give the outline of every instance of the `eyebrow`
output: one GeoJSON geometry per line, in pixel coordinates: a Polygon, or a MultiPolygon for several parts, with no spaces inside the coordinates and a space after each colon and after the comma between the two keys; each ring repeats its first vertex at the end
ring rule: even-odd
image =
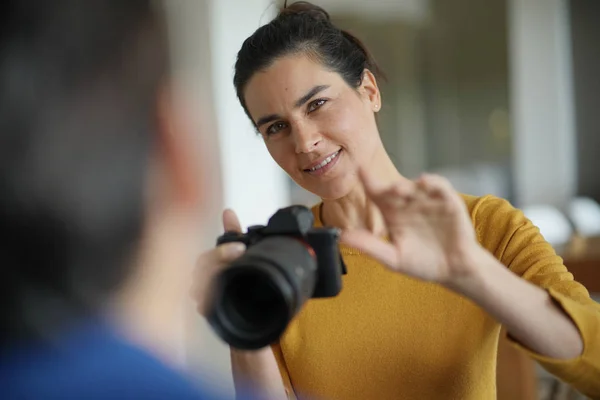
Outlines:
{"type": "MultiPolygon", "coordinates": [[[[299,108],[307,102],[313,97],[317,94],[330,87],[329,85],[319,85],[314,87],[307,93],[297,100],[294,105],[294,108],[299,108]]],[[[263,125],[273,121],[281,118],[281,116],[277,114],[272,114],[260,118],[255,125],[259,128],[263,125]]]]}

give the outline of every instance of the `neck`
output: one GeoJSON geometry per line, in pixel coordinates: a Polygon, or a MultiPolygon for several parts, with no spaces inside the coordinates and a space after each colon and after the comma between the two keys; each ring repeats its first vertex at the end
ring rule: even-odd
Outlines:
{"type": "MultiPolygon", "coordinates": [[[[362,185],[357,178],[357,183],[353,189],[345,196],[341,198],[330,200],[324,199],[321,210],[321,221],[324,225],[336,227],[344,230],[357,229],[364,229],[381,236],[387,233],[383,219],[378,209],[367,196],[362,185]]],[[[385,151],[383,150],[374,156],[371,163],[369,163],[371,170],[374,170],[379,182],[383,184],[392,183],[405,178],[400,174],[385,151]]]]}
{"type": "MultiPolygon", "coordinates": [[[[124,293],[115,300],[107,311],[118,332],[129,341],[139,347],[144,349],[165,363],[175,367],[182,367],[181,350],[183,335],[183,309],[179,310],[167,301],[159,305],[157,300],[148,295],[138,292],[136,293],[124,293]]],[[[160,292],[157,292],[156,298],[160,296],[160,292]]]]}
{"type": "Polygon", "coordinates": [[[106,312],[119,332],[130,341],[145,349],[164,362],[176,368],[183,365],[182,355],[185,303],[185,297],[188,292],[185,268],[176,268],[184,265],[193,265],[193,261],[186,259],[184,249],[164,237],[169,235],[173,238],[181,237],[180,232],[167,224],[163,224],[161,229],[150,229],[142,242],[141,249],[135,262],[133,273],[109,306],[106,312]]]}

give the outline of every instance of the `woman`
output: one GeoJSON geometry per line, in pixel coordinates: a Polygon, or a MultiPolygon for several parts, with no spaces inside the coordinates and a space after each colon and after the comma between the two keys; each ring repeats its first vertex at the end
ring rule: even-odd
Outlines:
{"type": "MultiPolygon", "coordinates": [[[[271,156],[299,185],[322,198],[322,202],[314,208],[316,223],[343,229],[342,251],[348,270],[342,293],[337,298],[310,301],[291,324],[277,345],[257,353],[232,352],[235,380],[250,379],[275,397],[284,395],[282,381],[289,397],[302,396],[327,399],[495,399],[495,364],[500,327],[505,325],[510,339],[554,374],[589,396],[600,398],[600,309],[582,285],[576,282],[536,227],[506,201],[492,196],[478,197],[458,194],[443,177],[425,175],[413,182],[396,170],[380,139],[375,116],[383,104],[377,82],[377,67],[359,40],[332,25],[326,11],[303,1],[284,8],[273,21],[257,30],[239,50],[234,81],[240,103],[264,139],[271,156]]],[[[234,213],[225,214],[226,229],[239,229],[234,213]]]]}

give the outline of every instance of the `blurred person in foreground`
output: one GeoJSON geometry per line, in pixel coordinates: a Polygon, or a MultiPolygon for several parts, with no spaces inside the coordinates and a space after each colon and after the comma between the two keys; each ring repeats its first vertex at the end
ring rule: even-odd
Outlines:
{"type": "MultiPolygon", "coordinates": [[[[162,13],[151,0],[59,0],[53,1],[7,0],[0,7],[0,226],[2,230],[0,292],[0,397],[4,399],[70,398],[75,399],[220,399],[186,378],[175,357],[182,307],[188,298],[191,268],[197,254],[203,205],[209,188],[203,186],[201,144],[198,136],[186,128],[169,93],[169,64],[166,31],[162,13]]],[[[232,244],[205,254],[205,261],[236,256],[242,250],[232,244]]]]}

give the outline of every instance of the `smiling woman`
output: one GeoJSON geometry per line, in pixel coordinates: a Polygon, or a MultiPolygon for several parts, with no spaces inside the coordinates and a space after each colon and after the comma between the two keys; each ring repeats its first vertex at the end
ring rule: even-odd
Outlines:
{"type": "Polygon", "coordinates": [[[305,395],[325,399],[495,399],[495,365],[500,328],[503,324],[511,340],[552,372],[592,397],[600,395],[600,344],[595,333],[600,331],[600,308],[590,298],[585,288],[574,279],[536,227],[506,201],[492,196],[476,197],[457,193],[444,178],[426,174],[414,182],[404,177],[394,166],[381,141],[375,116],[381,105],[377,66],[359,40],[333,25],[324,9],[301,1],[283,9],[277,17],[246,40],[238,54],[234,83],[242,106],[262,136],[273,159],[298,184],[323,200],[313,208],[316,224],[342,228],[344,244],[341,249],[347,269],[339,297],[308,303],[274,347],[257,353],[231,352],[236,381],[250,379],[275,398],[280,398],[284,383],[289,397],[305,395]]]}
{"type": "MultiPolygon", "coordinates": [[[[248,114],[265,140],[267,148],[274,159],[290,176],[299,185],[322,198],[332,199],[346,196],[350,191],[356,179],[357,166],[367,164],[376,158],[387,158],[378,133],[374,113],[378,110],[381,99],[375,76],[368,67],[377,68],[364,49],[348,39],[349,36],[323,22],[320,35],[330,41],[337,35],[337,39],[352,49],[323,49],[323,56],[316,56],[318,50],[316,44],[302,43],[302,36],[297,39],[300,46],[312,48],[315,55],[309,57],[283,42],[274,44],[276,49],[279,44],[281,54],[266,63],[266,57],[239,58],[236,79],[238,94],[248,114]],[[243,76],[246,69],[259,71],[251,76],[243,76]],[[349,53],[361,62],[345,58],[349,53]]],[[[273,47],[265,48],[260,51],[270,54],[274,51],[273,47]]],[[[391,162],[388,166],[390,171],[395,170],[391,162]]]]}
{"type": "Polygon", "coordinates": [[[364,72],[364,79],[358,88],[350,87],[338,72],[326,70],[321,64],[303,55],[290,55],[277,60],[265,69],[255,74],[246,84],[245,97],[249,114],[264,138],[268,150],[274,159],[300,186],[322,198],[332,199],[346,196],[351,190],[356,179],[357,166],[372,162],[375,158],[384,156],[373,112],[380,99],[376,81],[370,72],[364,72]]]}

